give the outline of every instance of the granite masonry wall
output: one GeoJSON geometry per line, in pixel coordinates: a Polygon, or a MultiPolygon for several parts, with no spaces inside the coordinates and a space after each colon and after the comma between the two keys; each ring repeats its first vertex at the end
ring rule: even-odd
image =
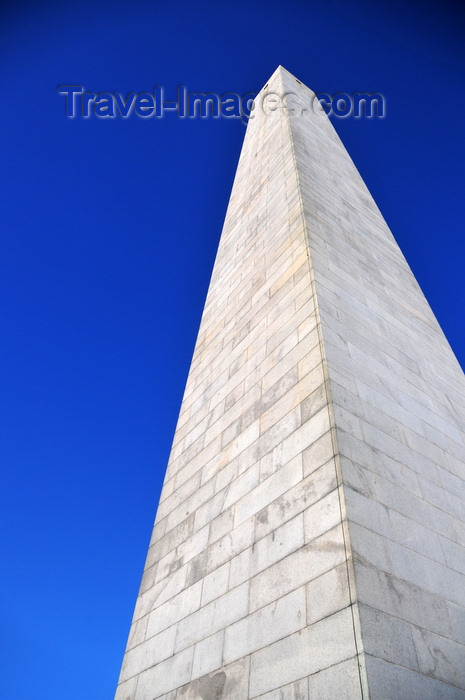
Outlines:
{"type": "Polygon", "coordinates": [[[313,93],[280,66],[260,94],[245,137],[178,422],[115,700],[357,700],[465,698],[465,446],[465,380],[462,372],[393,237],[327,117],[314,105],[313,93]],[[289,95],[274,109],[261,109],[261,97],[270,92],[289,95]]]}

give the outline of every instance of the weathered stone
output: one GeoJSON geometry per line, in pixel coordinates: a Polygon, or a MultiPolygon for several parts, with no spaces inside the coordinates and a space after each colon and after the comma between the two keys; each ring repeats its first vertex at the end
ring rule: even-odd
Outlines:
{"type": "Polygon", "coordinates": [[[280,66],[257,97],[244,142],[188,378],[116,696],[120,700],[457,700],[465,697],[465,550],[465,379],[415,279],[348,154],[312,92],[280,66]],[[264,112],[260,103],[268,92],[284,98],[278,110],[264,112]]]}

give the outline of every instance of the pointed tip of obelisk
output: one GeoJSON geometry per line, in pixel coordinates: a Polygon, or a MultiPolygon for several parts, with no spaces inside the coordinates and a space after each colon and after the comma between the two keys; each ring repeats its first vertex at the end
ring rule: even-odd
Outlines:
{"type": "Polygon", "coordinates": [[[275,70],[269,78],[262,89],[266,89],[270,83],[276,79],[280,79],[282,80],[286,78],[286,76],[288,80],[289,78],[295,81],[301,85],[303,84],[300,80],[287,69],[283,66],[280,63],[275,70]]]}

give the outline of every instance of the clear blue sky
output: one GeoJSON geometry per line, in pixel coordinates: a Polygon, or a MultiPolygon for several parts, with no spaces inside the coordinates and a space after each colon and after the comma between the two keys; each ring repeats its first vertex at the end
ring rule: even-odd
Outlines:
{"type": "Polygon", "coordinates": [[[2,196],[0,249],[1,517],[2,539],[0,697],[4,700],[112,700],[181,399],[218,241],[245,129],[240,120],[181,120],[170,114],[161,119],[68,120],[57,85],[77,83],[94,92],[143,92],[161,83],[169,94],[181,83],[193,91],[258,91],[280,63],[317,92],[381,91],[388,109],[385,120],[333,120],[336,127],[405,254],[462,365],[465,361],[463,270],[465,266],[464,14],[458,3],[393,1],[257,2],[46,2],[5,2],[1,11],[2,92],[1,96],[2,196]]]}

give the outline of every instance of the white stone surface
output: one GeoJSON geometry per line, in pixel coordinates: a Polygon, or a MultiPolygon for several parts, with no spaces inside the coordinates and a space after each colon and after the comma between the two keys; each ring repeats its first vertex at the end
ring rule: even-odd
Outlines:
{"type": "Polygon", "coordinates": [[[346,609],[262,649],[254,653],[251,658],[250,691],[251,697],[264,693],[295,680],[300,679],[317,672],[354,655],[355,648],[350,609],[346,609]]]}
{"type": "Polygon", "coordinates": [[[280,67],[257,98],[244,141],[180,413],[115,700],[408,700],[465,699],[465,378],[392,235],[327,117],[311,107],[312,92],[280,67]],[[292,105],[309,108],[304,114],[281,107],[266,115],[258,106],[265,93],[293,93],[292,105]]]}
{"type": "Polygon", "coordinates": [[[362,700],[363,697],[361,688],[358,661],[357,656],[349,659],[318,672],[310,676],[308,680],[309,688],[309,698],[312,700],[350,700],[362,700]]]}

